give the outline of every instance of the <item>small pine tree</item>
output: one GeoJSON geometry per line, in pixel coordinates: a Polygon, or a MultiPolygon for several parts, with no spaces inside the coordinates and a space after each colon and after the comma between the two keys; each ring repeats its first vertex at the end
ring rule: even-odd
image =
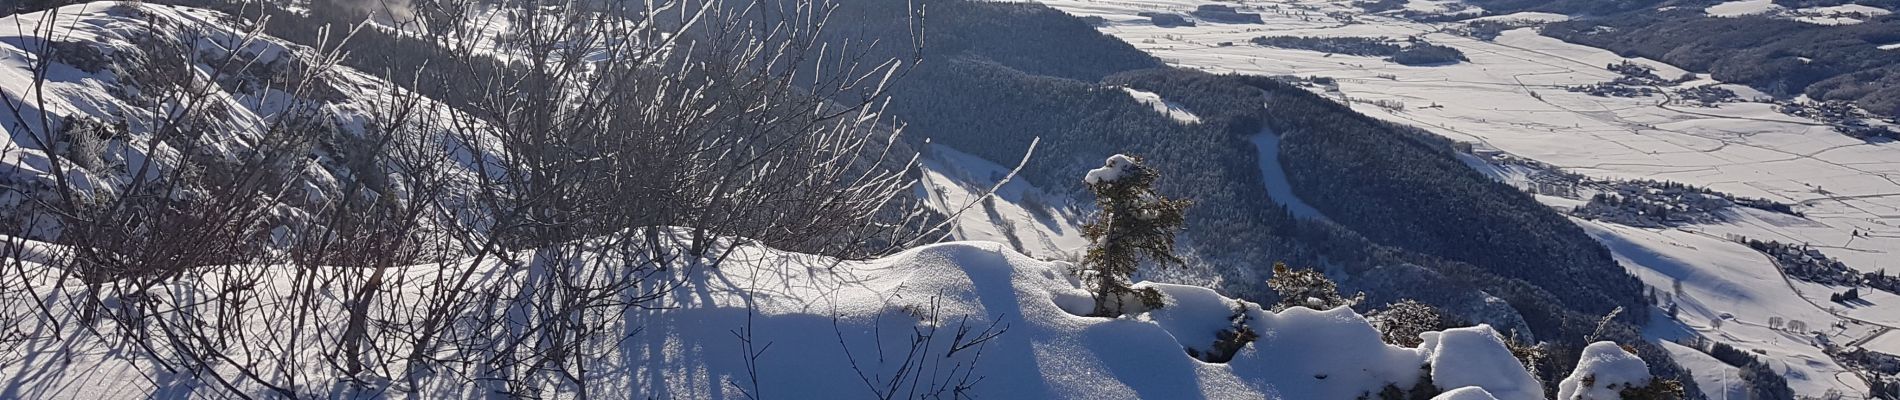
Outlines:
{"type": "Polygon", "coordinates": [[[1123,155],[1115,155],[1107,160],[1104,167],[1090,171],[1084,180],[1097,198],[1098,218],[1083,227],[1083,234],[1092,244],[1082,260],[1088,275],[1084,277],[1094,292],[1096,303],[1091,316],[1110,317],[1121,315],[1126,297],[1133,297],[1151,309],[1162,306],[1161,294],[1152,289],[1138,290],[1131,287],[1130,277],[1138,270],[1142,257],[1161,264],[1182,265],[1182,260],[1173,254],[1175,242],[1174,234],[1184,226],[1184,211],[1191,203],[1185,200],[1169,199],[1156,192],[1153,186],[1160,176],[1140,159],[1123,155]]]}

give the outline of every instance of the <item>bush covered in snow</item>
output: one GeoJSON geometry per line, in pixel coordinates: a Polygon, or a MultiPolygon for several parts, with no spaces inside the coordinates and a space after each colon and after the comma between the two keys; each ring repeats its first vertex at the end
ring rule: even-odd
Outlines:
{"type": "Polygon", "coordinates": [[[1686,395],[1678,382],[1651,378],[1648,365],[1629,350],[1612,342],[1595,342],[1586,347],[1573,372],[1559,384],[1558,400],[1640,400],[1681,399],[1686,395]]]}

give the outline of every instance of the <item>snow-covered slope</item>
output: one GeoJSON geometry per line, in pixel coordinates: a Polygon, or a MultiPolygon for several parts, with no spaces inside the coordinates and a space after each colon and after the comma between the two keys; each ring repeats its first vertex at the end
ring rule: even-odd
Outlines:
{"type": "Polygon", "coordinates": [[[1047,259],[1070,259],[1080,254],[1088,242],[1082,237],[1080,212],[1066,194],[1049,193],[1020,176],[1010,177],[1011,168],[941,145],[928,143],[920,167],[922,174],[917,193],[931,209],[955,217],[948,228],[953,239],[1006,243],[1019,252],[1047,259]],[[985,201],[983,195],[995,188],[994,196],[985,201]]]}
{"type": "Polygon", "coordinates": [[[1166,100],[1157,94],[1131,88],[1123,87],[1123,91],[1136,100],[1154,108],[1156,112],[1162,114],[1183,124],[1192,124],[1201,122],[1199,117],[1178,104],[1166,100]]]}
{"type": "MultiPolygon", "coordinates": [[[[1446,389],[1477,385],[1502,399],[1541,399],[1541,388],[1511,355],[1495,332],[1484,326],[1425,333],[1423,346],[1408,348],[1384,344],[1371,324],[1347,308],[1319,311],[1298,307],[1274,314],[1197,287],[1151,284],[1168,298],[1166,307],[1116,319],[1077,316],[1091,308],[1091,298],[1068,273],[1069,263],[1036,260],[995,243],[965,242],[926,246],[877,260],[847,262],[744,245],[716,268],[680,268],[663,278],[680,286],[648,308],[626,313],[618,348],[588,372],[617,379],[589,380],[591,393],[664,398],[739,398],[754,395],[861,397],[892,387],[926,392],[969,385],[964,394],[988,398],[1223,398],[1344,399],[1391,386],[1411,387],[1429,365],[1434,383],[1446,389]],[[1259,339],[1241,348],[1229,363],[1206,363],[1189,356],[1183,348],[1205,348],[1218,330],[1239,325],[1258,333],[1259,339]]],[[[16,348],[0,367],[0,393],[8,397],[140,398],[165,390],[211,390],[208,383],[166,374],[121,342],[54,335],[16,348]]],[[[425,396],[478,396],[491,388],[447,373],[426,378],[412,389],[425,396]]],[[[404,276],[428,276],[437,266],[401,267],[404,276]]],[[[503,281],[523,272],[496,270],[483,274],[503,281]]],[[[314,394],[347,388],[318,386],[300,389],[314,394]]],[[[276,322],[255,320],[253,329],[272,329],[276,322]]],[[[279,279],[292,279],[293,272],[265,270],[279,279]]]]}
{"type": "Polygon", "coordinates": [[[1644,229],[1594,221],[1574,220],[1588,232],[1609,247],[1619,261],[1660,294],[1659,298],[1677,306],[1678,313],[1672,321],[1666,313],[1656,312],[1647,333],[1658,339],[1679,339],[1689,336],[1701,336],[1757,352],[1777,371],[1782,372],[1797,393],[1822,393],[1833,387],[1865,392],[1865,383],[1822,352],[1826,345],[1818,336],[1842,343],[1864,335],[1874,326],[1848,325],[1846,330],[1830,326],[1840,318],[1802,296],[1763,255],[1739,243],[1699,233],[1675,229],[1644,229]],[[1777,328],[1771,321],[1801,321],[1822,335],[1777,328]]]}
{"type": "MultiPolygon", "coordinates": [[[[33,198],[48,199],[55,184],[54,164],[43,149],[51,147],[68,179],[87,196],[110,199],[135,182],[160,180],[179,170],[219,166],[233,169],[208,171],[213,174],[263,173],[286,183],[274,200],[281,202],[278,213],[296,218],[299,208],[333,200],[361,167],[376,163],[351,150],[382,135],[430,154],[466,153],[471,145],[446,132],[456,113],[442,104],[414,95],[372,75],[336,65],[311,48],[260,35],[236,18],[210,10],[138,3],[95,2],[0,18],[0,95],[20,110],[0,117],[0,183],[14,189],[0,194],[0,207],[30,207],[33,198]],[[98,127],[96,132],[71,133],[88,124],[98,127]],[[36,82],[39,63],[44,63],[44,84],[36,82]]],[[[444,173],[466,175],[475,168],[466,155],[455,158],[444,173]]]]}

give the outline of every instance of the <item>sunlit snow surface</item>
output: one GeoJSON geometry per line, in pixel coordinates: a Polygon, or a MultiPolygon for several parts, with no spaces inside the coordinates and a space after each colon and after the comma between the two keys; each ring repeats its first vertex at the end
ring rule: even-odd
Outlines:
{"type": "MultiPolygon", "coordinates": [[[[1627,60],[1653,66],[1667,80],[1691,72],[1649,59],[1626,59],[1606,50],[1572,44],[1538,34],[1534,28],[1510,30],[1491,42],[1442,32],[1459,23],[1420,23],[1364,13],[1346,1],[1245,1],[1236,6],[1242,12],[1261,12],[1266,24],[1229,24],[1200,21],[1196,27],[1157,28],[1136,13],[1147,11],[1185,12],[1203,3],[1189,0],[1092,1],[1088,0],[1046,0],[1041,2],[1076,15],[1104,17],[1109,23],[1101,29],[1173,65],[1222,73],[1332,77],[1338,88],[1311,88],[1335,100],[1354,99],[1353,108],[1373,117],[1416,126],[1481,149],[1502,151],[1598,178],[1641,178],[1684,182],[1738,195],[1798,204],[1805,218],[1741,209],[1727,222],[1687,228],[1696,231],[1650,231],[1617,226],[1595,226],[1590,231],[1617,251],[1627,266],[1652,286],[1671,288],[1676,276],[1684,276],[1683,326],[1746,349],[1762,348],[1786,367],[1798,394],[1818,395],[1831,387],[1864,394],[1865,384],[1822,354],[1815,338],[1766,329],[1768,318],[1801,319],[1811,328],[1824,329],[1840,319],[1828,314],[1827,294],[1842,289],[1782,280],[1766,256],[1722,238],[1729,234],[1811,245],[1861,271],[1900,270],[1900,143],[1864,141],[1837,133],[1817,121],[1780,114],[1764,103],[1728,103],[1712,109],[1667,104],[1664,96],[1628,98],[1596,97],[1565,91],[1563,86],[1606,82],[1618,76],[1604,66],[1627,60]],[[1247,45],[1248,38],[1282,35],[1301,36],[1414,37],[1463,50],[1470,62],[1436,66],[1403,66],[1376,58],[1247,45]],[[1399,101],[1409,106],[1396,113],[1367,103],[1380,100],[1399,101]],[[1669,249],[1670,259],[1643,258],[1644,249],[1669,249]],[[1707,322],[1724,312],[1737,319],[1717,328],[1707,322]],[[1353,24],[1328,14],[1353,15],[1353,24]],[[1691,312],[1690,302],[1709,306],[1691,312]],[[1618,247],[1614,242],[1646,244],[1618,247]],[[1674,247],[1692,240],[1693,247],[1674,247]]],[[[1896,324],[1900,318],[1900,298],[1877,292],[1869,305],[1837,311],[1873,323],[1896,324]]],[[[1773,11],[1769,0],[1750,0],[1717,5],[1711,13],[1738,14],[1773,11]]],[[[1848,330],[1830,330],[1831,340],[1854,340],[1877,329],[1850,323],[1848,330]]],[[[1724,84],[1745,99],[1761,96],[1760,91],[1724,84]]],[[[1522,173],[1492,167],[1493,177],[1509,180],[1522,173]]],[[[1573,200],[1543,196],[1539,200],[1562,206],[1575,205],[1573,200]]],[[[1701,73],[1691,84],[1720,84],[1701,73]]],[[[1650,330],[1667,332],[1676,323],[1665,321],[1650,330]]]]}
{"type": "MultiPolygon", "coordinates": [[[[932,363],[911,372],[937,379],[957,365],[974,365],[980,383],[964,394],[987,398],[1066,399],[1193,398],[1343,399],[1377,391],[1388,384],[1409,388],[1429,364],[1434,382],[1445,389],[1477,385],[1501,399],[1542,399],[1541,389],[1488,326],[1424,333],[1424,345],[1409,348],[1384,344],[1377,329],[1345,307],[1322,311],[1298,307],[1273,314],[1199,287],[1143,283],[1162,292],[1169,306],[1117,319],[1078,316],[1092,307],[1089,295],[1069,273],[1068,263],[1036,260],[991,242],[961,242],[926,246],[876,260],[842,261],[751,246],[740,247],[716,268],[694,266],[670,271],[661,278],[678,284],[676,291],[626,315],[620,345],[588,372],[617,378],[593,380],[592,393],[625,397],[688,398],[743,398],[747,392],[854,397],[871,394],[854,370],[876,379],[900,372],[914,329],[998,326],[1007,330],[983,346],[950,352],[949,331],[929,343],[932,363]],[[1190,357],[1183,348],[1209,348],[1216,330],[1232,327],[1242,313],[1245,326],[1260,336],[1225,363],[1206,363],[1190,357]],[[750,374],[738,329],[750,329],[753,342],[772,344],[756,356],[758,375],[750,374]]],[[[204,384],[167,378],[135,350],[117,348],[71,332],[14,346],[0,365],[0,397],[144,398],[160,390],[218,392],[204,384]]],[[[481,395],[494,388],[449,377],[422,380],[411,392],[386,394],[462,398],[481,395]]],[[[502,280],[524,273],[490,262],[483,275],[502,280]]],[[[435,273],[434,266],[397,267],[397,274],[423,276],[435,273]]],[[[271,330],[271,321],[254,321],[246,330],[271,330]]],[[[58,274],[49,272],[36,279],[42,288],[58,274]]],[[[296,367],[321,374],[325,365],[296,367]]],[[[294,279],[288,267],[273,279],[294,279]]],[[[345,389],[320,386],[313,393],[345,389]]]]}

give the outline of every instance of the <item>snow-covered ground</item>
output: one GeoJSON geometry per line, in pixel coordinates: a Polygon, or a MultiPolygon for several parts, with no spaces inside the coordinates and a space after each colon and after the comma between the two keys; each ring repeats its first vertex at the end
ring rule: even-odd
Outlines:
{"type": "Polygon", "coordinates": [[[1664,340],[1658,341],[1660,346],[1669,352],[1674,361],[1690,371],[1698,387],[1712,400],[1740,400],[1748,398],[1747,389],[1740,375],[1738,368],[1730,366],[1700,350],[1664,340]]]}
{"type": "Polygon", "coordinates": [[[1082,214],[1068,203],[1068,196],[1048,194],[1021,176],[1015,176],[998,188],[998,183],[1010,174],[1011,168],[945,146],[930,144],[921,162],[922,176],[917,195],[932,209],[956,217],[949,228],[953,239],[960,240],[989,241],[1008,244],[1018,251],[1036,257],[1067,260],[1080,255],[1088,243],[1081,233],[1082,214]],[[995,188],[994,200],[983,201],[982,196],[995,188]]]}
{"type": "Polygon", "coordinates": [[[1184,124],[1193,124],[1201,122],[1199,117],[1176,103],[1163,99],[1158,94],[1125,87],[1122,90],[1136,100],[1152,107],[1159,113],[1184,124]]]}
{"type": "Polygon", "coordinates": [[[1726,17],[1763,14],[1780,11],[1784,7],[1774,4],[1772,0],[1736,0],[1725,2],[1708,7],[1704,10],[1709,16],[1726,17]]]}
{"type": "Polygon", "coordinates": [[[1253,136],[1251,140],[1259,155],[1259,165],[1265,181],[1269,196],[1276,202],[1286,207],[1295,216],[1301,218],[1324,218],[1323,214],[1294,194],[1288,177],[1279,161],[1279,144],[1281,140],[1279,134],[1271,132],[1263,132],[1253,136]]]}
{"type": "MultiPolygon", "coordinates": [[[[1040,261],[993,242],[962,242],[927,246],[872,261],[843,261],[743,245],[716,268],[680,268],[658,278],[678,287],[643,310],[628,311],[608,342],[619,344],[589,370],[591,393],[613,397],[740,398],[762,394],[872,396],[879,390],[930,390],[975,383],[960,394],[975,397],[1101,399],[1148,398],[1241,398],[1344,399],[1378,391],[1389,384],[1404,389],[1416,383],[1429,365],[1432,381],[1440,388],[1478,387],[1500,399],[1542,399],[1542,389],[1511,354],[1495,331],[1484,326],[1425,333],[1418,347],[1389,346],[1367,320],[1344,307],[1321,311],[1299,307],[1273,313],[1199,287],[1143,283],[1163,293],[1167,306],[1119,318],[1085,317],[1093,302],[1062,261],[1040,261]],[[1224,363],[1202,362],[1183,349],[1210,349],[1219,330],[1244,327],[1259,336],[1224,363]]],[[[68,320],[64,328],[42,324],[19,329],[49,329],[0,356],[0,397],[144,398],[152,395],[218,394],[210,384],[167,373],[121,342],[93,340],[68,320]]],[[[458,374],[439,374],[402,389],[427,397],[473,397],[497,388],[487,382],[462,383],[458,374]]],[[[317,376],[312,385],[288,390],[349,394],[348,387],[317,376]]],[[[485,279],[512,280],[525,273],[491,263],[485,279]]],[[[398,275],[428,276],[437,266],[397,267],[398,275]]],[[[295,279],[292,269],[264,269],[267,281],[295,279]]],[[[246,331],[270,332],[277,321],[254,320],[246,331]]],[[[295,369],[319,375],[328,368],[312,357],[313,364],[295,369]]],[[[34,279],[45,288],[57,273],[48,271],[34,279]]],[[[268,395],[266,389],[239,381],[236,386],[268,395]]],[[[273,371],[268,361],[250,367],[273,371]]]]}
{"type": "MultiPolygon", "coordinates": [[[[1650,66],[1666,80],[1692,72],[1648,59],[1626,59],[1611,52],[1541,36],[1532,28],[1509,30],[1491,42],[1444,32],[1458,23],[1421,23],[1363,13],[1349,2],[1328,0],[1244,1],[1235,6],[1242,12],[1261,12],[1265,25],[1202,22],[1193,27],[1158,28],[1135,14],[1144,11],[1186,11],[1201,3],[1193,0],[1041,0],[1071,14],[1102,17],[1110,23],[1100,29],[1177,66],[1221,73],[1331,77],[1338,85],[1321,92],[1374,117],[1417,126],[1486,151],[1500,151],[1597,178],[1669,180],[1798,205],[1805,218],[1738,208],[1730,221],[1678,231],[1651,231],[1579,221],[1616,250],[1631,270],[1658,288],[1671,288],[1680,277],[1685,291],[1681,327],[1743,348],[1760,348],[1784,364],[1798,393],[1817,396],[1831,387],[1864,394],[1865,385],[1822,354],[1815,338],[1765,328],[1767,318],[1802,319],[1811,329],[1822,330],[1843,319],[1828,312],[1827,294],[1840,289],[1781,279],[1767,257],[1723,238],[1730,235],[1811,245],[1863,272],[1900,269],[1900,143],[1865,141],[1837,133],[1818,121],[1784,115],[1764,103],[1726,103],[1710,108],[1671,104],[1667,95],[1628,98],[1591,96],[1567,91],[1563,87],[1609,81],[1619,76],[1605,67],[1626,60],[1650,66]],[[1464,51],[1470,62],[1432,66],[1404,66],[1376,58],[1247,45],[1252,37],[1281,35],[1339,37],[1419,37],[1464,51]],[[1384,100],[1409,104],[1403,111],[1392,111],[1367,103],[1384,100]],[[1725,313],[1735,316],[1717,328],[1710,322],[1725,313]]],[[[1723,2],[1707,11],[1718,16],[1770,12],[1820,16],[1831,10],[1780,10],[1768,0],[1723,2]]],[[[1900,313],[1900,300],[1877,294],[1870,305],[1837,310],[1841,315],[1880,323],[1900,313]]],[[[1747,100],[1764,96],[1757,90],[1715,81],[1700,73],[1687,85],[1720,84],[1747,100]]],[[[1830,330],[1830,340],[1850,340],[1873,333],[1873,329],[1851,323],[1846,331],[1830,330]]],[[[1505,181],[1523,174],[1506,168],[1480,168],[1505,181]]],[[[1576,206],[1574,199],[1541,196],[1540,200],[1559,206],[1576,206]]],[[[1660,320],[1652,330],[1668,331],[1674,323],[1660,320]]],[[[1414,1],[1415,8],[1432,8],[1435,3],[1414,1]]],[[[1525,20],[1556,19],[1550,16],[1523,16],[1525,20]]]]}
{"type": "MultiPolygon", "coordinates": [[[[93,2],[65,6],[53,11],[0,17],[0,96],[6,97],[22,123],[0,123],[0,181],[11,186],[0,197],[0,207],[26,207],[32,196],[50,196],[56,170],[40,142],[64,137],[65,117],[117,126],[88,157],[62,154],[66,177],[82,190],[108,196],[141,180],[161,179],[184,165],[187,151],[236,163],[290,141],[307,139],[286,137],[285,128],[308,118],[354,136],[381,129],[418,133],[410,139],[455,156],[445,173],[470,178],[480,169],[470,152],[475,145],[487,148],[479,153],[496,154],[497,143],[448,134],[447,121],[467,121],[482,126],[443,104],[419,96],[375,76],[349,68],[311,65],[307,61],[318,52],[277,38],[249,36],[253,31],[226,24],[228,16],[210,10],[129,2],[93,2]],[[219,132],[194,149],[181,149],[178,143],[154,140],[177,125],[202,125],[201,129],[219,132]],[[40,59],[48,42],[37,39],[51,31],[54,46],[69,45],[50,59],[40,59]],[[47,62],[44,84],[36,84],[35,62],[47,62]],[[310,65],[311,70],[288,74],[292,64],[310,65]],[[180,93],[205,90],[201,100],[180,93]],[[295,76],[308,82],[285,82],[295,76]],[[406,129],[388,129],[395,123],[406,129]]],[[[282,195],[277,212],[296,218],[298,206],[320,204],[345,190],[342,178],[354,173],[332,146],[311,146],[308,156],[280,167],[297,180],[282,195]]]]}
{"type": "Polygon", "coordinates": [[[1647,333],[1652,337],[1668,340],[1695,334],[1744,349],[1760,351],[1761,358],[1787,377],[1791,387],[1799,394],[1820,394],[1833,387],[1861,394],[1867,390],[1865,383],[1822,352],[1823,343],[1813,333],[1771,328],[1771,320],[1800,321],[1829,341],[1846,342],[1869,333],[1876,327],[1853,324],[1841,329],[1833,325],[1841,319],[1830,314],[1828,310],[1803,298],[1762,254],[1738,243],[1700,233],[1677,229],[1646,229],[1601,222],[1573,219],[1588,232],[1611,249],[1618,260],[1659,293],[1658,297],[1677,305],[1677,317],[1670,321],[1664,308],[1657,310],[1647,333]]]}

